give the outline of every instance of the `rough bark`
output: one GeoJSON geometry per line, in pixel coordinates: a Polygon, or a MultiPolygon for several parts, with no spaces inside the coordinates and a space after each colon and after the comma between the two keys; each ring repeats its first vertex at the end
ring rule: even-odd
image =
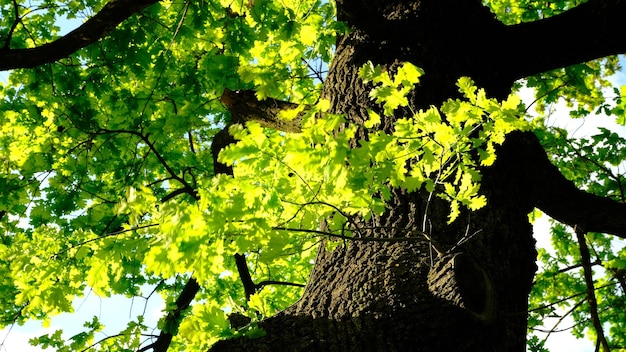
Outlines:
{"type": "MultiPolygon", "coordinates": [[[[536,206],[568,224],[578,225],[588,231],[606,231],[622,236],[626,235],[625,206],[578,190],[550,164],[536,137],[530,133],[513,133],[499,150],[495,165],[483,170],[482,191],[488,198],[488,205],[478,212],[468,213],[450,225],[446,225],[447,203],[435,200],[428,201],[426,192],[407,193],[397,189],[385,213],[367,225],[375,229],[365,236],[382,238],[406,236],[407,231],[420,231],[426,217],[430,236],[447,252],[438,255],[429,241],[385,242],[350,242],[330,252],[321,247],[308,284],[301,299],[287,310],[261,323],[268,335],[255,340],[241,339],[219,342],[211,351],[345,351],[525,351],[527,301],[535,269],[536,253],[527,214],[536,206]],[[463,245],[455,246],[460,240],[468,239],[463,245]]],[[[424,68],[426,74],[411,98],[414,110],[438,104],[456,95],[455,81],[460,75],[470,76],[492,96],[504,98],[515,79],[549,69],[623,51],[622,44],[600,39],[578,47],[560,46],[553,50],[546,44],[550,57],[543,60],[532,60],[525,53],[524,39],[533,42],[542,34],[555,30],[565,33],[580,33],[580,20],[588,15],[594,21],[610,21],[592,30],[594,37],[619,25],[619,18],[626,13],[621,1],[590,1],[583,8],[539,23],[507,27],[496,21],[480,1],[454,0],[407,1],[337,0],[339,17],[351,26],[352,31],[338,41],[336,54],[322,94],[331,101],[333,112],[344,113],[350,121],[361,122],[368,109],[379,109],[368,97],[369,88],[358,79],[357,71],[368,59],[391,70],[405,60],[424,68]]],[[[393,117],[381,123],[381,129],[392,129],[393,117]]]]}

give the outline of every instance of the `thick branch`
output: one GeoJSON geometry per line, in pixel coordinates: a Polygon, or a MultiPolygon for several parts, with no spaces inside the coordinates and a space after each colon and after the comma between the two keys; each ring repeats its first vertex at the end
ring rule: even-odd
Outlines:
{"type": "Polygon", "coordinates": [[[145,8],[160,1],[158,0],[111,0],[94,16],[76,29],[62,37],[54,41],[37,47],[24,49],[8,49],[0,50],[0,70],[6,70],[18,68],[29,68],[56,61],[69,55],[86,46],[95,42],[109,34],[114,28],[127,19],[145,8]]]}
{"type": "Polygon", "coordinates": [[[626,239],[626,204],[616,202],[608,198],[596,196],[577,189],[572,183],[564,178],[555,167],[551,173],[556,179],[546,181],[542,188],[544,193],[537,203],[537,207],[555,219],[563,223],[570,225],[576,224],[579,221],[583,229],[587,232],[598,232],[612,234],[626,239]],[[550,186],[556,187],[551,190],[550,186]]]}
{"type": "Polygon", "coordinates": [[[504,174],[501,180],[508,189],[518,188],[522,185],[530,185],[530,189],[525,188],[517,196],[521,202],[522,197],[529,197],[527,201],[558,221],[571,226],[576,226],[586,232],[598,232],[612,234],[626,239],[626,204],[585,192],[579,189],[562,175],[556,166],[552,165],[535,135],[529,132],[514,132],[509,135],[500,152],[496,163],[511,171],[504,174]]]}
{"type": "Polygon", "coordinates": [[[543,193],[536,206],[553,218],[563,223],[571,225],[579,221],[583,229],[588,232],[599,232],[612,234],[626,239],[626,204],[616,202],[608,198],[596,196],[577,189],[572,182],[564,178],[554,166],[551,171],[553,179],[546,181],[541,188],[543,193]]]}
{"type": "Polygon", "coordinates": [[[626,2],[621,0],[591,0],[587,2],[561,14],[547,19],[507,27],[499,44],[498,52],[505,53],[501,60],[501,64],[506,66],[515,79],[521,78],[546,71],[616,54],[626,53],[626,32],[623,28],[623,20],[626,15],[626,2]]]}
{"type": "Polygon", "coordinates": [[[575,230],[579,244],[582,265],[583,265],[587,296],[587,300],[590,308],[590,312],[598,340],[598,344],[603,346],[603,351],[608,352],[610,351],[608,344],[603,331],[602,323],[599,317],[596,297],[595,296],[595,292],[590,257],[589,249],[586,243],[585,233],[576,227],[575,230]]]}

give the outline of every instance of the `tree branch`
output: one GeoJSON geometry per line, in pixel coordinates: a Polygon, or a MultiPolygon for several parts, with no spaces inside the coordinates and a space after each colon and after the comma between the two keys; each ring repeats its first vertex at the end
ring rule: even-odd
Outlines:
{"type": "Polygon", "coordinates": [[[262,101],[258,100],[254,91],[232,91],[226,88],[220,98],[221,103],[231,112],[231,121],[219,132],[214,137],[211,146],[211,150],[213,158],[215,174],[225,174],[232,175],[232,168],[218,161],[219,152],[228,145],[237,141],[229,134],[229,127],[233,124],[240,123],[244,123],[248,121],[258,121],[262,126],[286,132],[299,132],[301,129],[301,118],[296,118],[290,121],[282,120],[277,117],[281,110],[295,109],[299,105],[270,98],[262,101]]]}
{"type": "Polygon", "coordinates": [[[193,197],[195,200],[199,200],[199,198],[194,187],[185,180],[183,176],[179,176],[170,166],[155,146],[149,139],[149,134],[143,134],[143,133],[131,130],[107,130],[103,129],[95,133],[98,134],[108,134],[125,133],[139,137],[149,148],[150,150],[169,174],[171,179],[175,180],[182,184],[181,191],[176,190],[164,197],[163,202],[181,193],[186,193],[193,197]]]}
{"type": "Polygon", "coordinates": [[[626,238],[626,204],[617,202],[608,198],[594,195],[578,189],[575,184],[564,177],[548,158],[545,151],[534,134],[530,132],[513,132],[508,135],[506,142],[502,145],[494,166],[506,171],[496,180],[504,187],[511,190],[511,194],[522,185],[529,185],[520,190],[512,197],[518,197],[521,204],[529,202],[531,207],[537,207],[551,217],[560,222],[572,226],[576,226],[585,232],[598,232],[612,234],[622,238],[626,238]]]}
{"type": "MultiPolygon", "coordinates": [[[[258,100],[254,91],[232,91],[226,88],[219,100],[231,113],[231,121],[219,132],[214,137],[211,146],[211,150],[214,163],[214,173],[232,175],[233,173],[232,167],[221,163],[218,160],[219,152],[228,145],[237,141],[230,135],[228,129],[234,123],[244,123],[252,120],[257,121],[263,126],[276,129],[287,132],[299,132],[301,127],[301,122],[299,118],[289,121],[282,120],[278,118],[280,111],[295,108],[299,105],[274,99],[267,99],[262,101],[258,100]]],[[[252,295],[265,285],[273,283],[290,284],[276,281],[265,281],[260,284],[255,284],[251,277],[245,255],[237,253],[234,256],[239,275],[244,287],[246,300],[249,300],[252,295]]]]}
{"type": "MultiPolygon", "coordinates": [[[[165,319],[166,320],[164,326],[178,328],[183,311],[189,307],[197,292],[199,291],[200,287],[197,281],[193,277],[188,280],[176,301],[176,309],[168,314],[165,319]]],[[[172,339],[175,334],[175,331],[170,331],[162,330],[160,334],[155,342],[139,350],[138,352],[146,351],[152,348],[154,352],[166,352],[171,344],[172,339]]]]}
{"type": "Polygon", "coordinates": [[[62,37],[54,41],[34,48],[18,49],[3,48],[0,52],[0,71],[18,68],[29,68],[56,61],[69,55],[86,46],[95,42],[109,34],[114,28],[127,19],[145,8],[160,1],[158,0],[111,0],[94,16],[79,27],[62,37]]]}
{"type": "Polygon", "coordinates": [[[16,0],[13,0],[14,14],[15,19],[9,30],[5,39],[5,41],[4,45],[1,49],[7,49],[10,47],[10,43],[13,36],[13,34],[15,30],[21,21],[21,19],[19,13],[19,6],[16,0]]]}
{"type": "Polygon", "coordinates": [[[602,345],[604,351],[609,352],[610,350],[609,346],[604,334],[602,324],[598,314],[597,305],[594,289],[593,275],[591,267],[591,263],[589,249],[586,243],[585,234],[582,230],[575,226],[574,229],[578,240],[581,258],[581,262],[583,267],[586,286],[587,300],[589,304],[593,325],[598,339],[598,345],[602,345]]]}
{"type": "MultiPolygon", "coordinates": [[[[575,305],[562,315],[549,331],[547,331],[547,335],[545,337],[543,341],[545,343],[549,337],[553,332],[557,332],[557,327],[563,322],[565,318],[571,314],[579,307],[585,302],[584,298],[583,300],[578,301],[575,305]]],[[[571,328],[569,328],[561,330],[564,331],[569,329],[571,328]]]]}
{"type": "Polygon", "coordinates": [[[239,275],[243,284],[246,298],[247,302],[253,294],[257,292],[257,287],[254,283],[251,277],[250,272],[246,260],[245,255],[237,253],[234,256],[239,275]]]}
{"type": "Polygon", "coordinates": [[[291,286],[303,288],[307,285],[303,284],[296,283],[281,281],[269,280],[265,280],[255,285],[255,289],[260,289],[268,285],[276,285],[291,286]]]}
{"type": "Polygon", "coordinates": [[[594,195],[578,189],[573,183],[562,176],[556,167],[552,166],[552,170],[546,170],[545,174],[552,174],[537,182],[544,182],[538,193],[544,192],[538,199],[537,207],[556,220],[569,225],[580,223],[580,227],[586,232],[598,232],[612,234],[622,238],[626,238],[626,204],[617,202],[607,198],[594,195]]]}
{"type": "Polygon", "coordinates": [[[292,103],[270,98],[261,101],[257,99],[255,92],[247,90],[234,92],[225,88],[220,100],[231,113],[232,119],[231,123],[243,123],[247,121],[257,121],[263,126],[286,132],[299,132],[301,128],[301,121],[298,117],[290,121],[283,120],[278,118],[280,111],[284,110],[295,109],[299,105],[292,103]]]}
{"type": "MultiPolygon", "coordinates": [[[[543,310],[555,306],[564,302],[580,296],[585,295],[587,294],[586,290],[585,292],[580,292],[560,299],[549,304],[529,309],[525,312],[523,313],[529,313],[531,312],[543,310]]],[[[602,286],[596,287],[595,286],[594,290],[598,290],[603,289],[609,287],[615,286],[615,283],[610,283],[602,286]]]]}
{"type": "Polygon", "coordinates": [[[73,249],[78,248],[89,243],[101,240],[105,238],[116,236],[130,232],[139,230],[158,226],[160,224],[148,224],[125,229],[121,228],[121,229],[101,235],[97,237],[86,240],[74,245],[72,245],[55,253],[50,259],[55,259],[56,257],[73,249]]]}
{"type": "Polygon", "coordinates": [[[500,42],[503,46],[498,49],[504,55],[499,62],[506,66],[515,80],[546,71],[596,59],[626,52],[626,33],[623,29],[623,19],[626,15],[626,2],[619,0],[591,0],[561,14],[542,20],[510,26],[503,32],[500,42]],[[528,46],[532,46],[532,50],[528,50],[528,46]]]}
{"type": "MultiPolygon", "coordinates": [[[[233,175],[232,167],[219,162],[218,157],[220,151],[231,143],[235,143],[236,141],[230,134],[228,130],[231,124],[229,123],[219,132],[214,137],[211,146],[211,150],[214,162],[213,166],[215,175],[222,174],[229,175],[233,175]]],[[[246,301],[249,301],[250,297],[257,292],[257,288],[252,279],[246,259],[245,254],[235,253],[234,257],[239,276],[244,287],[244,290],[246,301]]],[[[224,93],[223,98],[229,94],[237,94],[231,91],[227,90],[224,93]]]]}
{"type": "MultiPolygon", "coordinates": [[[[557,272],[558,274],[565,273],[571,270],[577,269],[584,266],[583,262],[578,264],[574,264],[558,270],[557,272]]],[[[589,265],[591,267],[598,265],[602,265],[602,262],[598,259],[593,262],[590,262],[589,265]]]]}

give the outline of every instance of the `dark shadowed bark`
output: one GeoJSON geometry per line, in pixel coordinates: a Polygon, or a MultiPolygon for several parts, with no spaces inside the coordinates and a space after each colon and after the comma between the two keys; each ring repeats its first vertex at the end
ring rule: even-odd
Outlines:
{"type": "Polygon", "coordinates": [[[626,12],[626,2],[621,0],[591,0],[561,15],[535,22],[508,27],[502,36],[503,40],[495,51],[499,52],[501,47],[505,47],[501,61],[508,67],[507,71],[516,79],[557,68],[568,66],[602,57],[626,52],[626,33],[623,29],[623,17],[626,12]]]}
{"type": "MultiPolygon", "coordinates": [[[[479,211],[465,214],[450,225],[445,224],[449,206],[440,200],[429,200],[425,192],[409,193],[396,189],[384,215],[370,221],[362,235],[378,238],[382,241],[352,241],[332,251],[320,250],[308,284],[301,299],[287,310],[261,323],[268,335],[255,340],[243,339],[223,341],[212,347],[214,351],[525,351],[527,301],[535,269],[535,247],[527,215],[535,206],[569,225],[577,225],[587,231],[604,231],[624,237],[626,233],[626,206],[579,191],[550,164],[544,151],[534,134],[517,132],[510,135],[499,150],[496,163],[483,171],[482,191],[488,198],[488,205],[479,211]],[[427,241],[408,237],[406,242],[384,242],[385,238],[406,236],[420,231],[424,222],[440,253],[427,241]]],[[[344,113],[350,121],[362,122],[368,109],[380,110],[368,97],[369,88],[358,77],[357,71],[368,59],[391,70],[404,61],[410,61],[427,72],[411,98],[413,108],[425,108],[457,95],[455,83],[459,76],[470,76],[493,97],[504,98],[515,79],[554,68],[622,52],[625,41],[611,36],[615,30],[622,37],[621,19],[626,13],[624,1],[594,1],[549,20],[509,27],[503,25],[478,1],[458,0],[384,1],[380,0],[337,0],[339,18],[349,24],[352,31],[338,41],[337,51],[322,94],[331,101],[332,112],[344,113]],[[564,34],[562,39],[547,42],[547,34],[556,32],[564,34]],[[594,39],[578,46],[574,37],[584,35],[594,39]],[[530,53],[539,53],[541,59],[532,58],[530,53]],[[537,44],[544,50],[534,50],[537,44]]],[[[380,127],[387,130],[392,128],[393,118],[388,118],[380,127]]]]}

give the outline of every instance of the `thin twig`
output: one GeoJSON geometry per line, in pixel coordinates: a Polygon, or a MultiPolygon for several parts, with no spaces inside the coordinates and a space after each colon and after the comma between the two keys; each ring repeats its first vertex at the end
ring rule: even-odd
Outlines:
{"type": "Polygon", "coordinates": [[[255,285],[255,288],[258,290],[267,285],[277,285],[290,286],[299,287],[303,288],[303,287],[307,286],[303,284],[288,282],[280,281],[268,280],[264,280],[266,281],[262,281],[255,285]]]}
{"type": "Polygon", "coordinates": [[[525,113],[528,113],[528,111],[530,108],[531,107],[540,100],[546,97],[550,94],[568,85],[570,81],[568,80],[566,81],[563,82],[563,83],[547,92],[543,95],[538,97],[527,106],[525,110],[525,113]]]}
{"type": "MultiPolygon", "coordinates": [[[[178,297],[175,303],[175,309],[167,314],[164,320],[165,325],[174,321],[177,327],[184,311],[188,308],[200,289],[198,282],[193,277],[189,278],[178,297]]],[[[156,341],[138,350],[137,352],[143,352],[153,348],[153,352],[165,352],[168,350],[175,332],[162,330],[161,331],[156,341]]]]}
{"type": "Polygon", "coordinates": [[[129,232],[152,227],[158,226],[160,224],[148,224],[144,225],[112,232],[90,239],[69,247],[58,252],[53,255],[53,258],[70,250],[75,248],[80,247],[88,243],[104,239],[105,238],[115,236],[129,232]]]}
{"type": "MultiPolygon", "coordinates": [[[[80,351],[83,352],[93,349],[96,346],[102,343],[107,340],[124,336],[127,336],[127,334],[120,333],[118,334],[112,335],[105,337],[94,343],[90,346],[80,351]]],[[[155,335],[147,334],[141,334],[141,336],[148,337],[156,337],[155,335]]]]}
{"type": "Polygon", "coordinates": [[[545,343],[551,334],[552,333],[556,331],[556,327],[562,323],[564,319],[568,316],[576,309],[586,301],[583,299],[578,302],[562,316],[559,319],[554,325],[547,333],[547,334],[543,341],[545,343]]]}
{"type": "MultiPolygon", "coordinates": [[[[564,298],[558,300],[549,304],[534,308],[527,310],[524,314],[549,308],[569,300],[586,294],[588,292],[584,291],[586,292],[580,292],[564,298]]],[[[595,290],[598,290],[616,285],[616,283],[611,283],[595,288],[595,290]]]]}
{"type": "Polygon", "coordinates": [[[133,135],[141,139],[145,143],[168,173],[171,177],[173,179],[181,183],[186,192],[197,200],[200,198],[196,195],[194,191],[194,187],[188,183],[185,179],[177,174],[170,166],[165,159],[156,148],[154,144],[149,140],[149,134],[144,134],[136,131],[130,130],[106,130],[104,129],[97,132],[97,134],[108,134],[123,133],[133,135]]]}

